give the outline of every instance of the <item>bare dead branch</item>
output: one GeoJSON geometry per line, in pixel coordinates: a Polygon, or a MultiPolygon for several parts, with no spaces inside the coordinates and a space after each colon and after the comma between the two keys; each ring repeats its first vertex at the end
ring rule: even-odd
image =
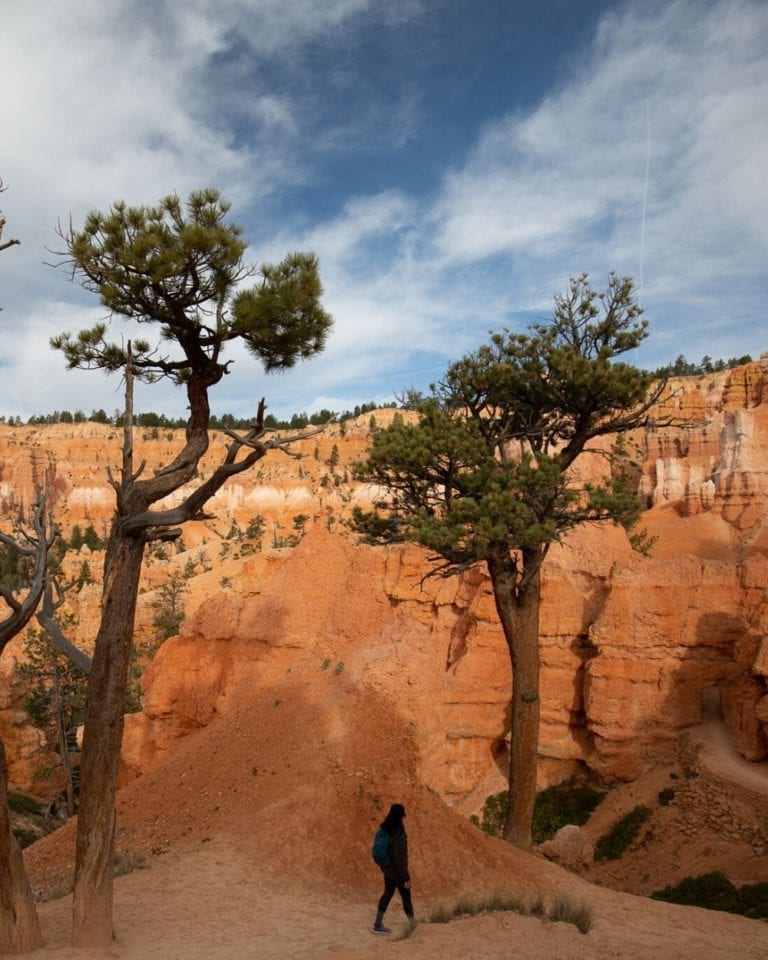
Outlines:
{"type": "Polygon", "coordinates": [[[43,594],[47,576],[48,553],[57,535],[57,530],[46,510],[46,495],[41,491],[31,519],[31,530],[23,530],[23,540],[16,540],[3,534],[2,542],[22,555],[34,558],[26,594],[18,601],[7,586],[3,585],[0,594],[10,612],[0,623],[0,652],[9,641],[25,627],[33,615],[43,594]]]}
{"type": "Polygon", "coordinates": [[[66,590],[71,589],[72,583],[65,588],[61,588],[59,584],[49,581],[45,588],[42,605],[36,616],[37,621],[50,638],[54,647],[66,656],[73,664],[87,675],[91,673],[92,660],[87,654],[70,642],[64,634],[55,618],[55,612],[62,604],[66,590]],[[54,599],[53,592],[55,588],[58,596],[54,599]]]}

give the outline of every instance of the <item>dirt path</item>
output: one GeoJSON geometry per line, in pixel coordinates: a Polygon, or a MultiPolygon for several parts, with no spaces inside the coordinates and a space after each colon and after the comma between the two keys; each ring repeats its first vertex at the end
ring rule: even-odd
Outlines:
{"type": "Polygon", "coordinates": [[[708,774],[718,779],[723,780],[768,798],[768,762],[755,763],[745,760],[738,752],[735,738],[720,715],[718,707],[714,705],[708,709],[703,723],[691,731],[691,743],[700,747],[699,760],[708,774]]]}
{"type": "MultiPolygon", "coordinates": [[[[150,869],[139,870],[117,881],[115,919],[117,942],[107,951],[72,951],[67,945],[70,911],[70,897],[42,905],[41,911],[47,948],[30,955],[30,960],[296,960],[449,960],[473,957],[489,960],[574,960],[691,960],[720,960],[732,950],[743,960],[764,960],[768,953],[768,926],[724,914],[676,907],[593,888],[588,895],[594,912],[594,928],[585,936],[569,923],[556,923],[510,913],[489,915],[418,927],[412,938],[399,942],[370,934],[372,904],[341,896],[339,890],[301,887],[287,877],[257,868],[233,843],[215,840],[198,851],[154,859],[150,869]]],[[[404,928],[399,904],[392,903],[387,921],[396,934],[404,928]]]]}

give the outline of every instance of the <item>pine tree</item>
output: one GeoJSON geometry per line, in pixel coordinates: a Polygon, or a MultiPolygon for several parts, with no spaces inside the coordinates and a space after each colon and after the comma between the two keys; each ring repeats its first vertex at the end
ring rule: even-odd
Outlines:
{"type": "Polygon", "coordinates": [[[572,280],[567,294],[556,296],[551,323],[533,325],[528,334],[498,333],[487,344],[448,367],[445,377],[420,401],[421,419],[413,425],[397,422],[374,434],[369,458],[357,467],[357,476],[389,490],[388,510],[365,514],[356,507],[353,523],[371,542],[414,541],[427,547],[439,560],[434,572],[455,574],[482,562],[487,568],[512,667],[510,786],[504,837],[525,848],[530,847],[539,727],[539,619],[541,566],[550,546],[575,526],[584,522],[617,521],[629,526],[639,514],[639,503],[627,483],[618,454],[603,483],[577,484],[570,469],[592,441],[631,430],[648,422],[648,413],[664,385],[649,393],[650,375],[615,359],[635,347],[647,334],[631,279],[611,275],[606,293],[596,294],[585,275],[572,280]]]}
{"type": "Polygon", "coordinates": [[[264,400],[260,401],[252,427],[244,434],[227,431],[231,440],[222,463],[203,480],[197,468],[208,447],[210,418],[209,392],[230,369],[222,354],[228,344],[240,341],[267,371],[282,370],[321,351],[332,320],[319,304],[322,290],[315,256],[293,252],[277,265],[262,265],[250,287],[241,284],[255,272],[242,260],[247,245],[240,228],[227,220],[229,207],[213,189],[192,192],[184,204],[176,195],[164,198],[156,207],[130,207],[118,200],[105,213],[91,212],[81,229],[70,228],[62,237],[66,248],[62,256],[73,275],[115,317],[126,317],[151,330],[151,339],[108,342],[106,323],[52,339],[52,345],[64,354],[69,367],[123,373],[127,385],[122,466],[119,480],[109,475],[118,500],[106,549],[101,621],[97,634],[89,683],[82,762],[74,896],[73,945],[103,947],[111,943],[116,782],[139,580],[145,544],[158,540],[172,540],[180,535],[179,523],[205,517],[204,506],[228,478],[249,468],[270,449],[284,449],[286,441],[266,436],[264,400]],[[150,384],[164,377],[185,390],[189,412],[183,449],[151,478],[133,466],[132,385],[134,377],[150,384]],[[198,477],[198,485],[173,507],[153,509],[153,505],[198,477]]]}

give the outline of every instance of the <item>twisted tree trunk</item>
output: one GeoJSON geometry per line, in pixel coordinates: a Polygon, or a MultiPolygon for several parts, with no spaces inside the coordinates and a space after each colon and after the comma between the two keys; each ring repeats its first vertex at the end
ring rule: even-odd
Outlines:
{"type": "Polygon", "coordinates": [[[30,951],[42,946],[42,938],[32,892],[24,867],[22,852],[11,828],[10,813],[7,802],[8,772],[4,744],[0,737],[0,953],[10,953],[30,951]]]}
{"type": "Polygon", "coordinates": [[[113,939],[112,919],[115,846],[115,796],[124,723],[125,696],[144,543],[143,535],[124,537],[117,525],[110,539],[107,553],[111,560],[104,588],[102,617],[94,648],[94,654],[88,688],[84,737],[80,771],[82,786],[78,818],[73,915],[73,944],[83,947],[106,947],[113,939]]]}

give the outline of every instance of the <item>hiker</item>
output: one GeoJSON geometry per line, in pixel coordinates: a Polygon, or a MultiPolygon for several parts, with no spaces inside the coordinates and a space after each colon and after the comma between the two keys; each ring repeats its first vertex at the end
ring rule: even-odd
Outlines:
{"type": "Polygon", "coordinates": [[[372,927],[372,933],[383,934],[391,932],[383,923],[384,914],[396,889],[400,895],[405,915],[412,921],[414,916],[411,895],[408,861],[407,836],[403,824],[405,809],[402,804],[395,803],[391,807],[385,819],[381,824],[374,843],[374,858],[382,871],[384,879],[384,891],[379,901],[375,921],[372,927]]]}

